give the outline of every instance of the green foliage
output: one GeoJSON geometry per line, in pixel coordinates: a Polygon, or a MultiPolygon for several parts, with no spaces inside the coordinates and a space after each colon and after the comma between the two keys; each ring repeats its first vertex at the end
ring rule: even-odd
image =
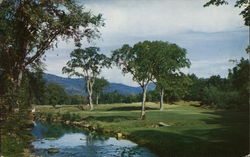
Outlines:
{"type": "Polygon", "coordinates": [[[70,104],[68,96],[64,89],[64,88],[57,84],[51,83],[49,83],[46,88],[45,91],[45,95],[43,99],[43,104],[49,104],[55,107],[56,105],[69,104],[70,104]]]}
{"type": "Polygon", "coordinates": [[[103,54],[99,54],[100,49],[97,47],[88,47],[84,49],[82,49],[78,48],[71,52],[71,55],[70,53],[71,60],[67,62],[67,65],[62,69],[63,73],[66,73],[70,75],[68,76],[86,77],[87,79],[90,78],[96,78],[100,73],[103,67],[109,67],[110,63],[110,61],[108,57],[107,57],[103,54]],[[76,70],[80,69],[83,72],[81,73],[76,70]]]}
{"type": "Polygon", "coordinates": [[[89,39],[97,36],[96,32],[98,32],[97,27],[104,25],[101,18],[101,15],[93,16],[89,11],[84,11],[82,6],[80,6],[74,1],[64,1],[60,0],[46,1],[28,0],[30,1],[4,0],[0,6],[0,21],[1,25],[0,38],[1,43],[0,47],[1,53],[1,58],[5,58],[0,62],[5,68],[5,72],[11,76],[15,76],[20,73],[15,74],[15,72],[21,68],[26,68],[28,65],[39,62],[41,57],[46,51],[54,46],[59,37],[64,39],[73,38],[75,39],[77,45],[79,45],[80,40],[85,37],[89,39]]]}
{"type": "Polygon", "coordinates": [[[96,104],[100,103],[99,102],[99,98],[100,96],[103,92],[104,88],[108,86],[109,82],[105,79],[103,77],[101,78],[96,78],[96,79],[93,86],[93,93],[95,97],[96,101],[96,104]]]}
{"type": "MultiPolygon", "coordinates": [[[[70,100],[70,104],[73,105],[87,104],[87,100],[86,97],[79,95],[68,95],[68,96],[70,100]]],[[[66,104],[68,103],[63,103],[66,104]]]]}
{"type": "Polygon", "coordinates": [[[176,74],[168,75],[166,80],[161,80],[158,84],[157,82],[158,87],[157,85],[158,90],[162,89],[163,88],[166,94],[165,95],[166,98],[165,99],[172,102],[175,101],[183,99],[188,93],[188,89],[189,89],[192,83],[191,79],[184,74],[182,73],[178,73],[180,74],[176,74]]]}
{"type": "Polygon", "coordinates": [[[192,84],[188,89],[187,95],[185,96],[185,100],[190,100],[188,101],[192,100],[201,101],[203,96],[202,93],[203,95],[203,90],[206,85],[206,79],[200,78],[199,78],[194,74],[189,75],[188,76],[191,80],[192,84]]]}
{"type": "Polygon", "coordinates": [[[8,100],[8,104],[16,105],[23,104],[23,100],[19,99],[21,96],[28,95],[23,88],[22,85],[28,86],[28,78],[22,78],[27,77],[27,73],[32,70],[39,68],[42,68],[42,60],[45,52],[50,49],[56,47],[59,39],[67,40],[70,39],[74,39],[76,45],[80,45],[81,39],[86,38],[89,40],[99,37],[98,27],[103,26],[103,21],[101,15],[94,15],[89,11],[87,11],[74,0],[69,1],[67,0],[52,0],[48,1],[44,0],[3,0],[0,4],[0,79],[1,81],[0,86],[2,90],[0,93],[1,99],[4,99],[6,105],[8,100]]]}
{"type": "Polygon", "coordinates": [[[158,102],[159,100],[159,92],[156,88],[156,90],[150,91],[147,93],[147,101],[150,102],[158,102]]]}
{"type": "Polygon", "coordinates": [[[103,104],[121,103],[125,103],[140,102],[141,100],[142,95],[141,94],[133,95],[124,95],[120,94],[117,92],[112,92],[110,93],[104,93],[100,95],[100,102],[103,104]]]}
{"type": "Polygon", "coordinates": [[[61,120],[65,120],[64,121],[72,119],[71,118],[71,116],[69,112],[64,113],[66,114],[62,114],[61,120]]]}
{"type": "Polygon", "coordinates": [[[82,118],[78,115],[80,114],[74,114],[76,113],[71,114],[70,112],[67,112],[63,114],[62,113],[61,120],[68,121],[78,121],[82,118]]]}
{"type": "Polygon", "coordinates": [[[110,59],[103,54],[99,54],[100,49],[97,47],[88,47],[84,49],[82,49],[78,48],[71,52],[70,56],[71,60],[68,61],[66,66],[62,68],[63,73],[65,73],[69,74],[69,76],[85,77],[86,81],[86,89],[88,93],[88,95],[90,110],[93,110],[92,96],[93,90],[93,85],[96,79],[96,78],[100,73],[103,67],[110,67],[111,62],[110,59]]]}
{"type": "Polygon", "coordinates": [[[213,86],[209,86],[204,89],[202,102],[205,104],[208,104],[213,106],[216,107],[228,109],[233,109],[231,108],[237,109],[239,108],[240,110],[240,100],[241,98],[238,92],[234,91],[228,91],[228,92],[220,90],[217,87],[213,86]]]}
{"type": "Polygon", "coordinates": [[[98,94],[102,93],[104,89],[109,83],[106,79],[102,77],[103,78],[96,78],[95,82],[93,86],[93,92],[98,93],[98,94]]]}
{"type": "Polygon", "coordinates": [[[244,109],[248,108],[249,94],[249,60],[247,59],[243,59],[243,57],[240,61],[234,68],[229,70],[228,78],[222,78],[219,76],[211,76],[211,77],[207,79],[198,78],[193,74],[188,76],[192,81],[192,86],[188,89],[188,93],[184,100],[196,100],[201,101],[204,103],[202,104],[211,105],[215,107],[224,108],[244,109]]]}
{"type": "Polygon", "coordinates": [[[141,87],[145,88],[152,79],[153,78],[152,71],[152,55],[154,55],[150,52],[149,47],[150,42],[148,41],[143,41],[145,42],[140,42],[131,47],[128,45],[123,45],[122,48],[116,50],[112,52],[112,59],[117,66],[121,68],[124,74],[129,73],[132,75],[134,81],[138,82],[141,87]]]}
{"type": "Polygon", "coordinates": [[[22,105],[23,108],[20,108],[18,113],[13,114],[13,113],[6,110],[0,106],[1,114],[0,126],[1,131],[0,146],[0,156],[13,157],[20,157],[25,155],[23,153],[24,149],[28,149],[30,145],[30,141],[32,140],[32,136],[30,133],[31,128],[32,129],[33,125],[31,119],[30,110],[22,105]]]}

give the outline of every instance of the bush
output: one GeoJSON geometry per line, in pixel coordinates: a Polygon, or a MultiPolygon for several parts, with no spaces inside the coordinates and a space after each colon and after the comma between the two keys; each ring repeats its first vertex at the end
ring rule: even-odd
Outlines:
{"type": "Polygon", "coordinates": [[[208,87],[207,87],[204,89],[203,96],[202,100],[203,104],[214,106],[219,108],[234,109],[238,109],[240,108],[240,104],[239,100],[241,99],[240,94],[236,91],[224,91],[220,90],[216,87],[212,86],[208,87]]]}
{"type": "Polygon", "coordinates": [[[71,118],[71,114],[68,112],[64,114],[63,114],[61,119],[65,121],[68,120],[72,119],[71,118]]]}
{"type": "Polygon", "coordinates": [[[72,114],[70,118],[71,121],[78,121],[82,118],[77,114],[72,114]]]}

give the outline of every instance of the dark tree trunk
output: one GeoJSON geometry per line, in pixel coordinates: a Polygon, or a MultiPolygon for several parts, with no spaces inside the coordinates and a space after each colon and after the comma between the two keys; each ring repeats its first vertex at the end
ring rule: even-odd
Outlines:
{"type": "Polygon", "coordinates": [[[164,99],[163,101],[164,95],[164,89],[161,89],[160,94],[160,109],[161,111],[164,110],[164,99]]]}
{"type": "Polygon", "coordinates": [[[12,91],[13,93],[13,97],[14,95],[13,99],[15,100],[15,104],[12,105],[15,105],[12,107],[16,108],[14,106],[17,106],[18,110],[20,106],[20,96],[19,98],[20,94],[20,90],[23,77],[24,68],[22,67],[20,67],[17,71],[17,75],[15,76],[13,76],[13,86],[14,86],[12,91]]]}

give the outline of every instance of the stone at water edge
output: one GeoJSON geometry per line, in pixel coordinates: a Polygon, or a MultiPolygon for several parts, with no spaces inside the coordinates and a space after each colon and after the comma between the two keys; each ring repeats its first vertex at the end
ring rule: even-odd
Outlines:
{"type": "Polygon", "coordinates": [[[55,148],[49,148],[48,151],[48,153],[58,153],[59,151],[59,149],[55,148]]]}
{"type": "Polygon", "coordinates": [[[32,113],[36,113],[34,112],[36,111],[34,107],[31,111],[32,113]]]}
{"type": "Polygon", "coordinates": [[[116,139],[122,139],[123,135],[122,137],[122,133],[117,133],[116,137],[118,138],[116,139]]]}
{"type": "Polygon", "coordinates": [[[158,126],[163,127],[164,127],[171,126],[162,122],[160,122],[159,121],[158,126]]]}
{"type": "Polygon", "coordinates": [[[43,139],[47,140],[56,140],[56,138],[52,137],[48,137],[43,139]]]}

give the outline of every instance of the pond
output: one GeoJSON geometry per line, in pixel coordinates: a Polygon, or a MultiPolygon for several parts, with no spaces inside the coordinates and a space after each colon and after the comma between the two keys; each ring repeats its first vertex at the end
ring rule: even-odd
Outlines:
{"type": "Polygon", "coordinates": [[[134,143],[128,140],[117,140],[116,138],[104,136],[105,135],[99,135],[77,129],[77,128],[51,123],[47,123],[35,122],[35,125],[32,131],[32,135],[37,139],[32,144],[37,151],[31,154],[44,157],[156,157],[156,155],[151,152],[147,149],[143,147],[141,147],[134,143]]]}

